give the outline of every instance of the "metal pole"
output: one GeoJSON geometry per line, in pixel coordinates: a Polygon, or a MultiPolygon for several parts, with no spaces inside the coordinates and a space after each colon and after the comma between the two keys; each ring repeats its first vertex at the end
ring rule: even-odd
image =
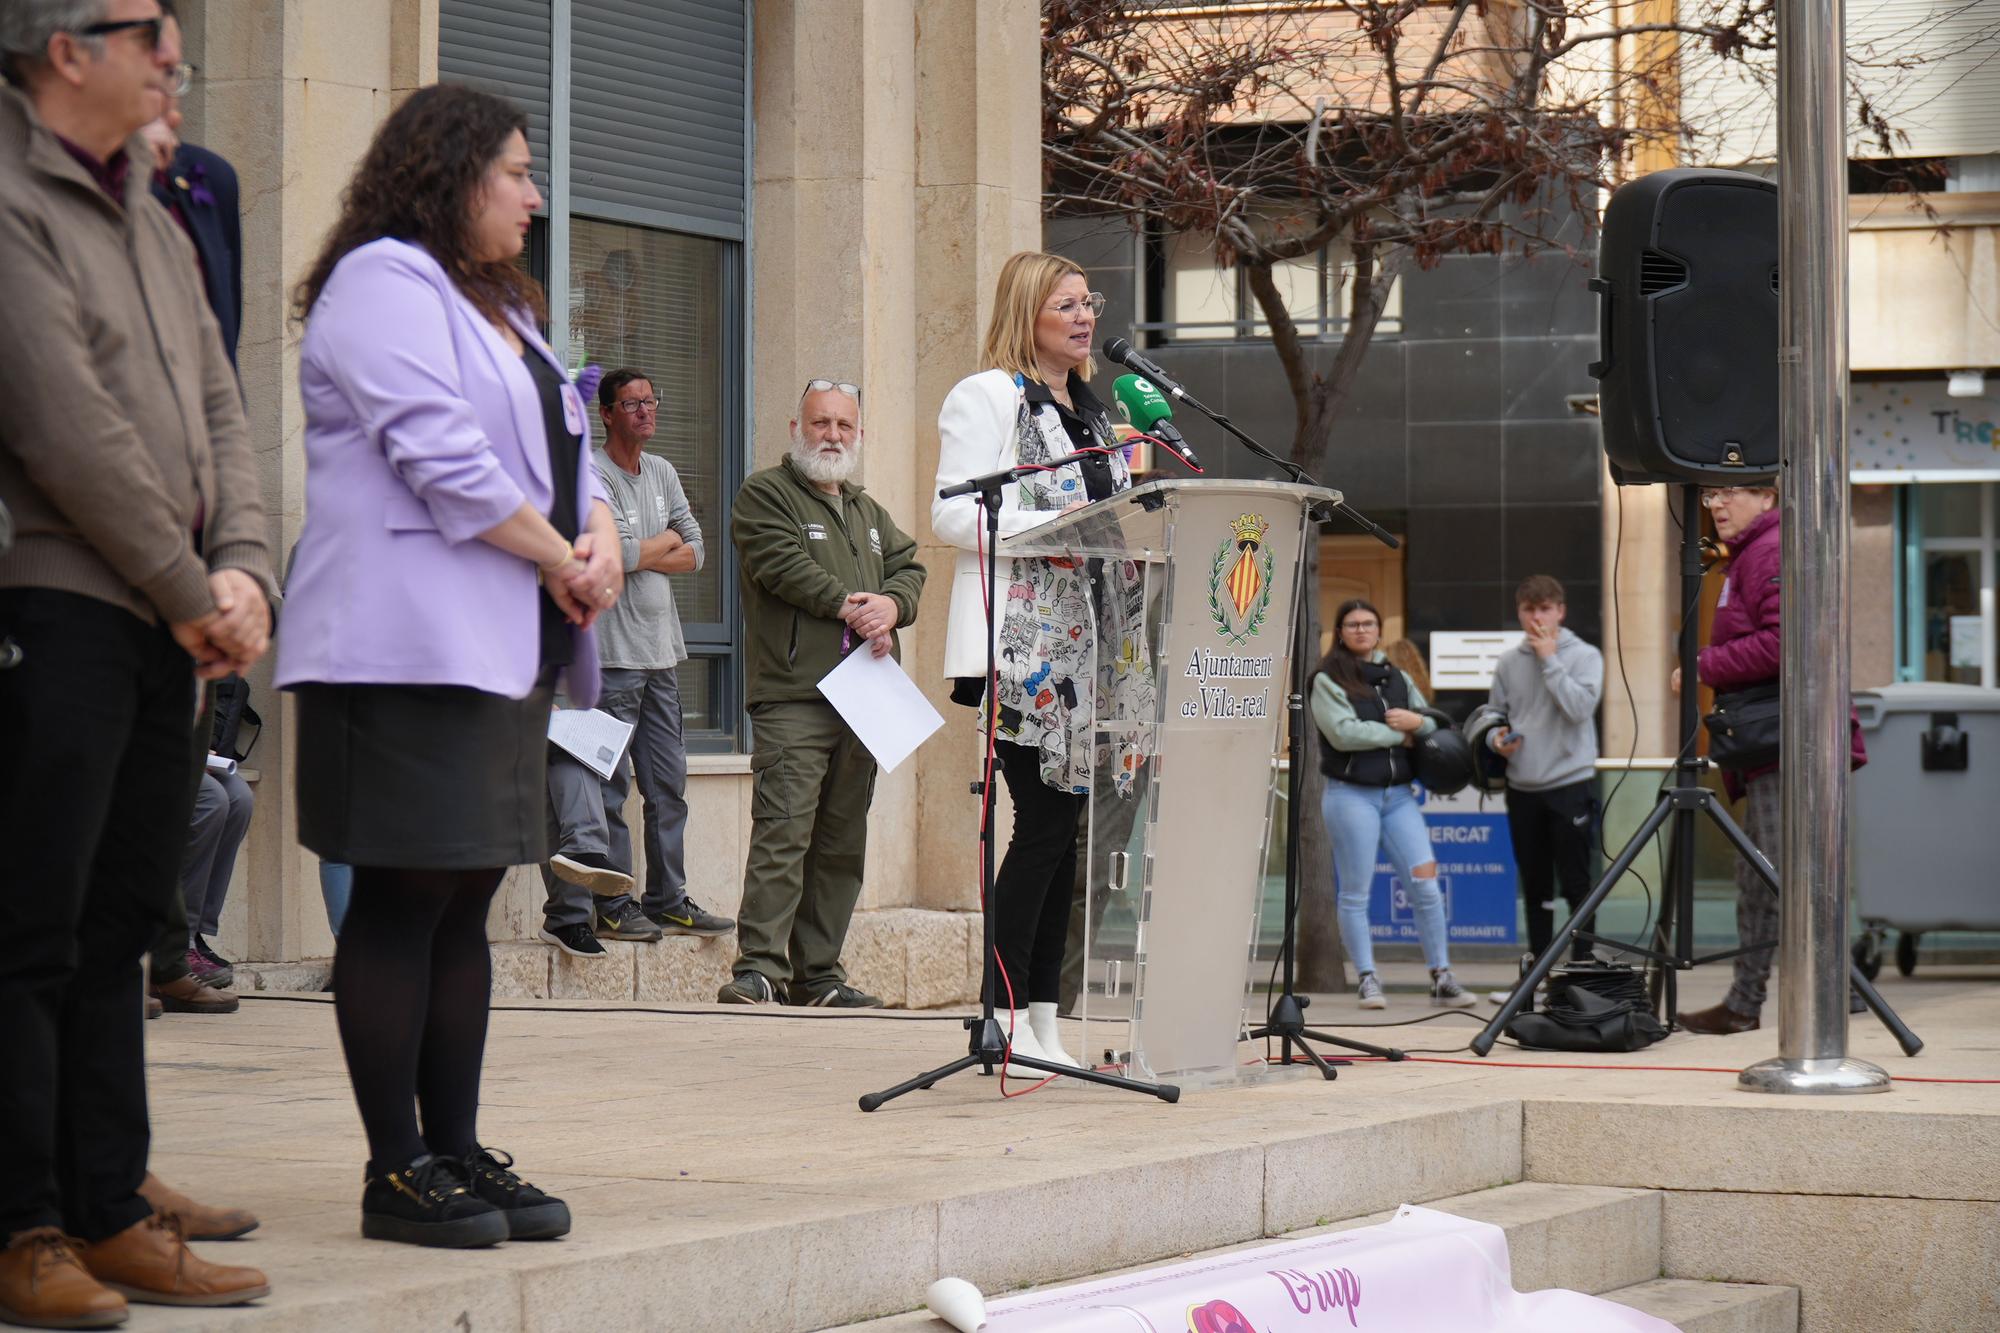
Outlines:
{"type": "Polygon", "coordinates": [[[1843,0],[1779,0],[1780,371],[1782,578],[1782,877],[1779,971],[1779,1057],[1742,1070],[1738,1085],[1747,1090],[1789,1093],[1883,1092],[1891,1085],[1885,1070],[1847,1056],[1847,968],[1846,798],[1849,743],[1847,385],[1847,234],[1843,0]]]}

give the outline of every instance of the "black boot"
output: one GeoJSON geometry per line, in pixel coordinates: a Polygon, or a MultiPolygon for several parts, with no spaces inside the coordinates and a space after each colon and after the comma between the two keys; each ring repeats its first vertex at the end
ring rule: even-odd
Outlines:
{"type": "Polygon", "coordinates": [[[509,1154],[497,1150],[478,1148],[461,1161],[474,1193],[500,1210],[507,1221],[510,1239],[548,1239],[564,1235],[572,1226],[569,1211],[563,1201],[547,1195],[511,1171],[513,1160],[509,1154]]]}
{"type": "Polygon", "coordinates": [[[426,1153],[399,1169],[377,1173],[372,1163],[362,1202],[362,1233],[364,1237],[417,1245],[448,1248],[478,1248],[508,1240],[510,1230],[505,1213],[473,1191],[462,1162],[426,1153]]]}

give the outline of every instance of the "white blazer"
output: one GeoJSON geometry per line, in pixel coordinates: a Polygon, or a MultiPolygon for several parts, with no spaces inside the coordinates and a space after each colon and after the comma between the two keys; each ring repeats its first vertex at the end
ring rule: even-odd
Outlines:
{"type": "MultiPolygon", "coordinates": [[[[940,452],[934,492],[964,480],[1015,466],[1019,461],[1015,429],[1024,394],[1009,372],[993,368],[962,379],[947,396],[939,415],[940,452]]],[[[987,667],[987,646],[982,630],[986,620],[985,602],[981,595],[982,563],[978,553],[983,540],[985,516],[976,494],[932,502],[931,527],[940,539],[960,549],[954,570],[944,653],[944,677],[983,677],[987,667]]],[[[998,519],[1002,539],[1049,521],[1055,513],[1021,508],[1019,486],[1005,487],[998,519]]],[[[1012,582],[1014,561],[1002,557],[996,565],[997,586],[990,591],[997,606],[1000,590],[1012,582]]]]}

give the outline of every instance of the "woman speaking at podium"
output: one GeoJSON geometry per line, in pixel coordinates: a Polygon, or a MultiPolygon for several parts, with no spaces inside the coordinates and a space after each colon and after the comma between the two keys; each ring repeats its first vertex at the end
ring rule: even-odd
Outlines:
{"type": "Polygon", "coordinates": [[[1462,1008],[1476,1004],[1476,998],[1456,982],[1450,970],[1446,916],[1428,831],[1413,789],[1412,744],[1437,725],[1419,712],[1427,703],[1410,675],[1389,664],[1381,649],[1382,623],[1378,609],[1363,599],[1343,602],[1334,617],[1335,639],[1312,682],[1312,711],[1320,736],[1320,765],[1326,777],[1322,806],[1335,864],[1337,917],[1343,944],[1358,973],[1357,998],[1362,1009],[1385,1009],[1386,998],[1374,966],[1368,909],[1378,853],[1385,845],[1405,886],[1432,981],[1431,1000],[1436,1006],[1462,1008]]]}
{"type": "MultiPolygon", "coordinates": [[[[940,538],[960,548],[953,581],[943,670],[955,682],[954,701],[984,707],[989,597],[993,609],[998,727],[991,746],[1015,808],[1011,838],[996,876],[992,906],[1000,974],[993,979],[997,1015],[1015,1053],[1072,1065],[1055,1026],[1062,960],[1074,880],[1077,825],[1089,802],[1093,768],[1090,677],[1095,650],[1090,595],[1072,561],[1001,558],[994,588],[985,587],[985,517],[977,494],[933,503],[932,524],[940,538]]],[[[938,489],[985,474],[1092,449],[1086,460],[1036,472],[1005,488],[997,522],[1003,540],[1047,521],[1059,512],[1108,497],[1132,485],[1107,412],[1087,383],[1094,371],[1091,348],[1104,300],[1073,261],[1043,252],[1011,255],[1002,268],[981,355],[985,369],[957,383],[941,408],[938,489]]],[[[1132,567],[1109,562],[1099,576],[1097,596],[1134,624],[1142,608],[1143,585],[1132,567]]]]}

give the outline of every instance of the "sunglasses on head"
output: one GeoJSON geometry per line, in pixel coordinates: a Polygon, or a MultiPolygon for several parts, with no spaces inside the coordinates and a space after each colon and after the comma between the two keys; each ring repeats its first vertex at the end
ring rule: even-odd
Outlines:
{"type": "Polygon", "coordinates": [[[861,394],[860,387],[852,383],[821,378],[814,378],[809,380],[801,396],[814,392],[839,391],[853,398],[858,404],[861,394]]]}

